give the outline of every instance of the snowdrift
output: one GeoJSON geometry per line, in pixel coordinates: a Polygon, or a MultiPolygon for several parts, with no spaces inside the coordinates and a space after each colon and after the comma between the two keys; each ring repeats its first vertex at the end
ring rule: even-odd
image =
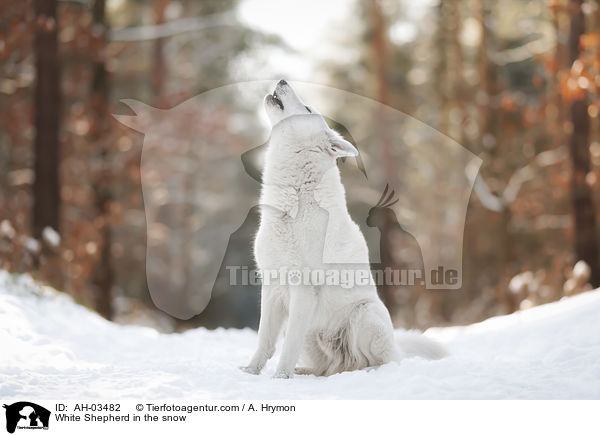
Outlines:
{"type": "Polygon", "coordinates": [[[214,330],[198,329],[179,334],[161,334],[150,328],[118,325],[107,321],[63,294],[37,285],[27,276],[12,276],[0,270],[0,395],[5,402],[35,393],[35,399],[197,399],[600,399],[600,289],[510,315],[493,318],[472,326],[432,329],[426,334],[443,342],[452,354],[441,361],[428,361],[418,358],[407,359],[400,364],[391,363],[377,369],[345,373],[329,377],[299,376],[291,380],[271,379],[277,359],[271,360],[261,376],[253,376],[239,371],[238,366],[246,364],[256,346],[257,334],[250,330],[214,330]]]}

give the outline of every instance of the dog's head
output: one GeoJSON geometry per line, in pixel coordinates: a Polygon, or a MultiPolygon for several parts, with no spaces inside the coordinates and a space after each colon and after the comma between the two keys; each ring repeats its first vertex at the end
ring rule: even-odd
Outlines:
{"type": "Polygon", "coordinates": [[[315,113],[314,109],[304,104],[296,94],[290,85],[284,80],[280,80],[277,84],[272,94],[267,94],[265,97],[265,108],[272,125],[276,124],[283,119],[295,115],[302,115],[315,113]]]}
{"type": "Polygon", "coordinates": [[[278,130],[281,135],[295,138],[295,141],[282,141],[288,148],[292,147],[295,154],[304,150],[313,153],[319,153],[334,158],[358,155],[358,151],[351,143],[347,141],[337,132],[329,127],[322,116],[313,108],[304,104],[291,87],[285,80],[279,80],[272,94],[267,94],[264,101],[266,111],[273,127],[273,131],[278,130]]]}

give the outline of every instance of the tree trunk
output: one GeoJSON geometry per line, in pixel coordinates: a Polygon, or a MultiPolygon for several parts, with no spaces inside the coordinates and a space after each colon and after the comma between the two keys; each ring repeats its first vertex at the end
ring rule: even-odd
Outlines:
{"type": "Polygon", "coordinates": [[[94,296],[95,308],[103,316],[108,319],[112,319],[113,315],[112,304],[112,289],[114,277],[111,261],[111,250],[112,238],[110,222],[110,202],[112,198],[112,193],[110,187],[110,169],[107,161],[108,157],[108,130],[107,125],[108,103],[108,84],[104,53],[106,42],[105,0],[95,0],[93,11],[93,18],[94,26],[102,29],[100,53],[96,53],[93,63],[92,96],[91,100],[92,108],[96,114],[97,122],[91,134],[93,143],[99,145],[101,163],[99,172],[95,177],[94,182],[95,201],[101,224],[100,233],[101,237],[100,250],[100,257],[94,273],[93,281],[96,287],[96,292],[94,296]]]}
{"type": "MultiPolygon", "coordinates": [[[[589,138],[590,134],[590,122],[587,110],[588,105],[587,98],[584,96],[571,102],[570,112],[573,129],[570,140],[570,150],[573,167],[572,182],[572,196],[574,219],[575,252],[577,260],[584,260],[591,268],[592,272],[590,282],[595,287],[600,286],[600,266],[598,262],[598,249],[595,210],[589,185],[586,182],[586,176],[590,170],[589,138]]],[[[571,25],[569,39],[569,52],[571,65],[578,59],[580,52],[579,41],[585,30],[585,19],[582,9],[583,0],[571,0],[571,25]]]]}
{"type": "MultiPolygon", "coordinates": [[[[164,52],[164,38],[158,38],[154,41],[153,54],[153,64],[152,85],[155,101],[160,104],[165,92],[166,68],[164,52]]],[[[169,3],[169,0],[155,0],[154,11],[155,24],[159,25],[165,23],[165,11],[169,3]]]]}
{"type": "MultiPolygon", "coordinates": [[[[59,177],[60,157],[60,78],[57,33],[57,0],[35,0],[34,6],[35,14],[35,40],[34,45],[36,77],[34,96],[35,129],[34,150],[33,214],[32,221],[34,238],[41,239],[43,231],[47,226],[60,232],[60,181],[59,177]]],[[[62,287],[62,270],[56,248],[43,244],[41,262],[36,264],[40,268],[39,277],[57,288],[62,287]]]]}
{"type": "MultiPolygon", "coordinates": [[[[386,48],[386,31],[384,19],[381,9],[380,0],[371,0],[372,32],[372,58],[375,68],[375,74],[377,90],[377,100],[384,105],[389,105],[389,97],[386,48]]],[[[384,165],[383,171],[387,182],[394,186],[395,178],[391,148],[391,142],[383,110],[378,116],[379,145],[381,149],[384,165]]],[[[380,253],[382,266],[394,268],[395,264],[390,239],[391,223],[386,222],[382,229],[380,237],[380,253]]],[[[393,285],[384,283],[381,287],[381,298],[393,317],[396,311],[394,297],[395,289],[393,285]]]]}
{"type": "Polygon", "coordinates": [[[57,29],[57,0],[35,0],[36,29],[35,40],[35,57],[36,79],[34,103],[35,109],[35,161],[34,165],[35,177],[33,188],[33,233],[36,238],[40,238],[44,227],[51,227],[57,231],[59,230],[60,193],[59,174],[60,155],[59,138],[60,108],[60,92],[57,29]]]}

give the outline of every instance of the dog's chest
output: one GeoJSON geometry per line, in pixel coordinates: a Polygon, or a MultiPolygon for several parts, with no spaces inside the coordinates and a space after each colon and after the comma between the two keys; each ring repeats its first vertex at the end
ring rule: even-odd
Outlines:
{"type": "Polygon", "coordinates": [[[277,268],[281,267],[294,268],[310,267],[317,268],[322,266],[323,253],[325,240],[328,227],[328,215],[327,211],[314,202],[306,202],[299,205],[294,216],[272,207],[263,208],[263,213],[255,245],[256,259],[260,268],[277,268]]]}

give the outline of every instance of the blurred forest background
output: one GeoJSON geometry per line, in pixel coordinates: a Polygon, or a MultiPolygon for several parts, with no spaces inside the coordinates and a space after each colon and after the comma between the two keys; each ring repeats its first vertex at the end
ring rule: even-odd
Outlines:
{"type": "MultiPolygon", "coordinates": [[[[119,100],[130,97],[159,108],[170,108],[202,92],[239,81],[283,78],[323,84],[363,95],[407,113],[457,141],[484,160],[468,208],[464,240],[462,290],[409,293],[402,289],[384,289],[384,298],[398,326],[425,328],[434,325],[465,324],[559,299],[600,285],[597,221],[599,198],[600,147],[598,91],[600,87],[600,0],[446,0],[417,2],[380,0],[279,2],[264,0],[3,0],[0,4],[0,267],[13,272],[26,272],[70,294],[108,319],[153,325],[166,332],[202,325],[257,328],[258,298],[255,290],[235,313],[226,306],[185,322],[162,313],[151,302],[146,281],[146,225],[140,180],[140,159],[143,136],[117,122],[111,113],[132,114],[119,100]]],[[[214,130],[228,128],[226,110],[214,115],[214,130]]],[[[392,244],[387,262],[394,263],[396,247],[392,244]]]]}

